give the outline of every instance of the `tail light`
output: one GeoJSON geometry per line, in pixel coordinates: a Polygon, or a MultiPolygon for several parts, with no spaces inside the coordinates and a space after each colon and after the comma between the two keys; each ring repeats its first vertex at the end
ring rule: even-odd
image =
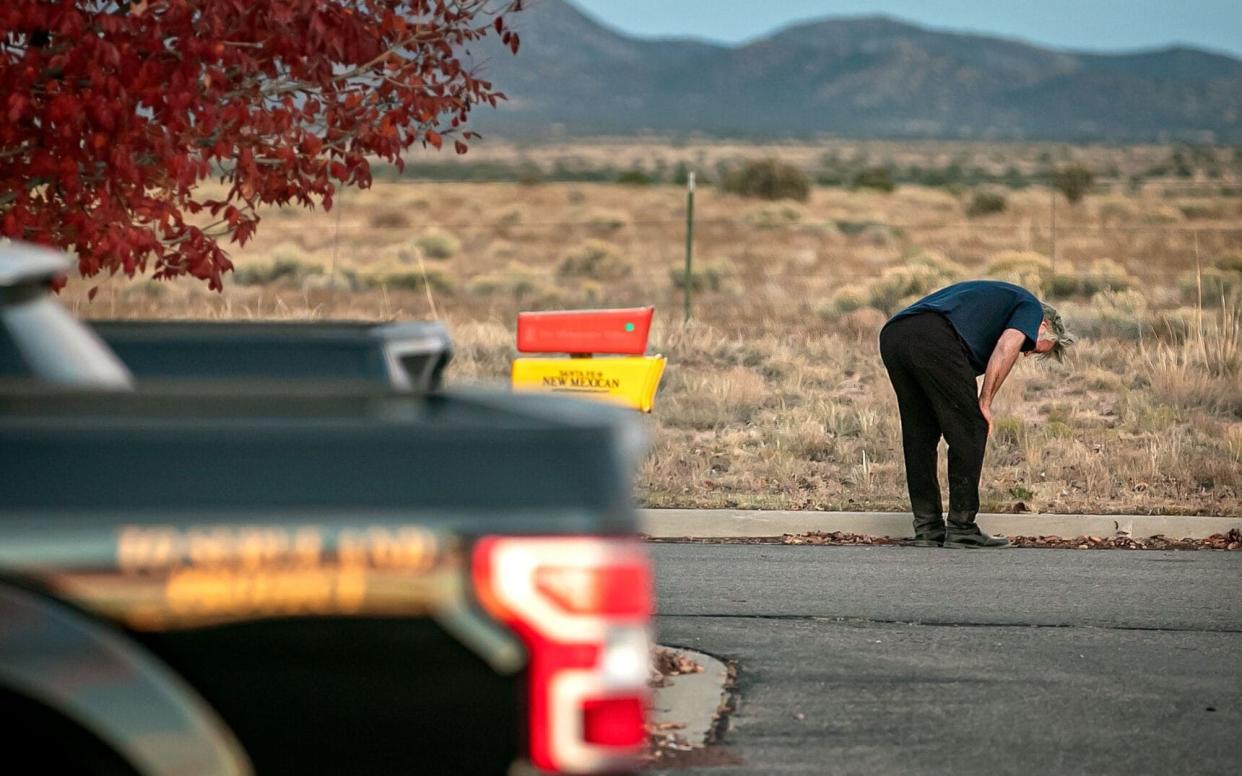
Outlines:
{"type": "Polygon", "coordinates": [[[476,589],[486,609],[518,634],[529,651],[529,748],[532,765],[551,772],[594,773],[632,768],[643,744],[650,645],[648,628],[652,609],[651,576],[645,552],[637,541],[586,537],[554,538],[486,537],[475,546],[473,572],[476,589]]]}

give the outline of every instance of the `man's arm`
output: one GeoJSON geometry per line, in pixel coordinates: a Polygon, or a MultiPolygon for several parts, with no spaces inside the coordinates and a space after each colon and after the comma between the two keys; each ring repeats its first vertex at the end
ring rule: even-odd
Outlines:
{"type": "Polygon", "coordinates": [[[988,435],[992,432],[991,402],[1007,377],[1020,354],[1027,336],[1018,330],[1010,328],[1003,332],[989,359],[985,372],[983,384],[979,397],[979,408],[988,424],[988,435]]]}

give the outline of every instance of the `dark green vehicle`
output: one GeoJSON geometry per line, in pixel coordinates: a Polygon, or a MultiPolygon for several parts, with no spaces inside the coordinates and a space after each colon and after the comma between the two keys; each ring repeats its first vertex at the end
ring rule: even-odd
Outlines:
{"type": "Polygon", "coordinates": [[[452,341],[439,323],[410,321],[383,324],[336,322],[89,321],[91,327],[139,381],[265,379],[335,381],[424,393],[440,389],[444,372],[452,357],[452,341]]]}
{"type": "MultiPolygon", "coordinates": [[[[48,280],[61,265],[53,255],[11,244],[0,246],[0,580],[0,749],[7,764],[34,763],[32,772],[156,774],[617,772],[631,768],[642,745],[649,643],[650,575],[630,500],[629,475],[639,445],[627,415],[610,408],[545,397],[432,390],[435,355],[429,345],[407,385],[315,375],[247,374],[243,380],[134,378],[121,359],[45,294],[48,280]]],[[[341,327],[325,340],[392,342],[358,327],[341,327]]],[[[290,328],[279,334],[288,350],[299,346],[290,328]]]]}

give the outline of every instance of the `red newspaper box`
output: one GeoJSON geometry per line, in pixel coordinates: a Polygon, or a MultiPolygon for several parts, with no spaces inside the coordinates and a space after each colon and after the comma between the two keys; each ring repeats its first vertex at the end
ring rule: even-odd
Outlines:
{"type": "Polygon", "coordinates": [[[640,308],[519,313],[517,325],[517,350],[524,353],[565,353],[574,355],[597,354],[641,355],[645,354],[654,307],[649,306],[640,308]]]}

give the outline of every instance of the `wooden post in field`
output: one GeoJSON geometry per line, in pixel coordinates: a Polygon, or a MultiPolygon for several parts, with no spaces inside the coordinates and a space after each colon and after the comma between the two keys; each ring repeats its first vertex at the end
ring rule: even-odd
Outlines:
{"type": "Polygon", "coordinates": [[[1202,271],[1199,247],[1198,230],[1193,230],[1196,266],[1197,306],[1197,319],[1196,323],[1197,327],[1200,346],[1203,344],[1203,296],[1202,271]]]}
{"type": "Polygon", "coordinates": [[[683,325],[689,321],[691,313],[692,263],[694,212],[695,172],[689,172],[687,183],[687,206],[685,252],[683,325]]]}

